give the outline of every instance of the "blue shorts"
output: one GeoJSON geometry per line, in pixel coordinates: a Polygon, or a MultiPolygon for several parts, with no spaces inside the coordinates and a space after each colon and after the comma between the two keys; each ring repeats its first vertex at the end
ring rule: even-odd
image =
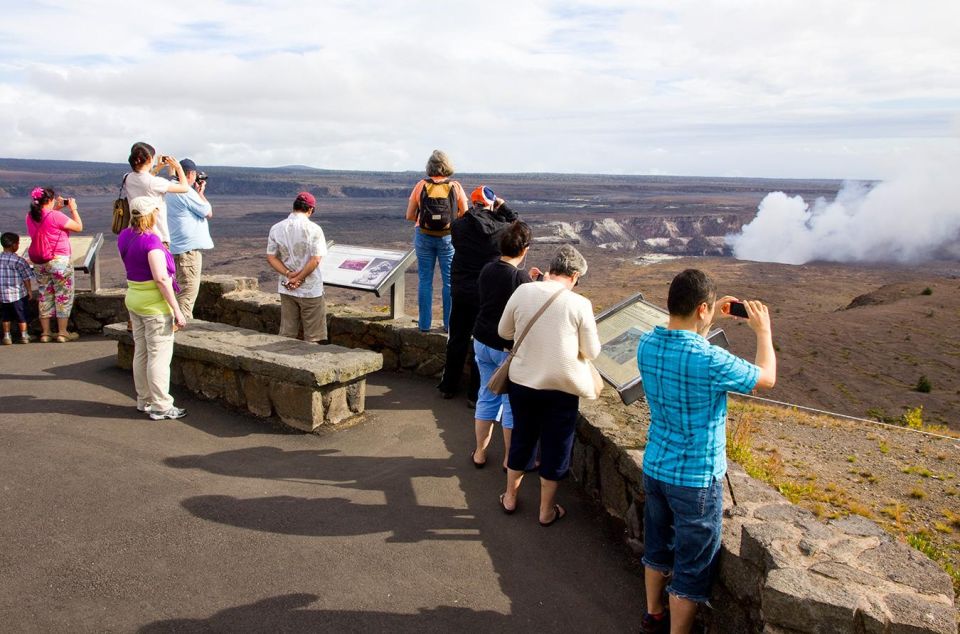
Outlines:
{"type": "Polygon", "coordinates": [[[649,477],[645,474],[643,479],[645,495],[644,512],[644,565],[664,573],[672,573],[672,579],[667,589],[670,594],[699,603],[706,603],[709,599],[711,586],[715,571],[721,536],[722,506],[722,481],[715,478],[709,487],[699,488],[674,485],[649,477]]]}
{"type": "Polygon", "coordinates": [[[29,321],[27,315],[28,311],[27,298],[24,296],[14,302],[3,302],[0,306],[0,318],[4,322],[11,322],[15,321],[19,323],[26,323],[29,321]]]}
{"type": "Polygon", "coordinates": [[[508,395],[506,394],[500,395],[492,393],[486,386],[495,370],[510,356],[507,352],[490,347],[474,339],[474,349],[476,362],[479,369],[480,385],[476,405],[475,416],[476,420],[500,421],[504,429],[513,429],[513,416],[508,395]]]}

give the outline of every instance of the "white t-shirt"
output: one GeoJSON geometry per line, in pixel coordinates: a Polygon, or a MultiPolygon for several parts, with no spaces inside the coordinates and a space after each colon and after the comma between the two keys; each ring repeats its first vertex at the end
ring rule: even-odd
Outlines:
{"type": "MultiPolygon", "coordinates": [[[[272,226],[268,236],[267,254],[276,256],[289,270],[298,271],[304,267],[309,259],[315,256],[323,257],[328,253],[324,234],[320,226],[314,223],[303,213],[292,212],[286,219],[272,226]]],[[[278,276],[278,293],[307,298],[323,296],[322,274],[319,266],[295,289],[288,289],[281,284],[288,279],[284,276],[278,276]]]]}
{"type": "Polygon", "coordinates": [[[135,197],[146,196],[156,197],[160,200],[159,211],[154,231],[160,236],[162,242],[169,243],[170,239],[167,218],[167,210],[164,195],[168,190],[171,184],[171,180],[153,175],[149,171],[131,172],[126,176],[123,189],[125,195],[131,202],[135,197]]]}

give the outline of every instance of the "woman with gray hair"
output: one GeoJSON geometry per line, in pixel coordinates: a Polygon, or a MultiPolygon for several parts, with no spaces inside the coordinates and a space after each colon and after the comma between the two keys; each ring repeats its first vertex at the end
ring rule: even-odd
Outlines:
{"type": "Polygon", "coordinates": [[[432,325],[433,284],[435,265],[439,260],[442,283],[443,327],[445,332],[449,330],[451,303],[450,273],[454,252],[451,236],[451,222],[465,213],[468,206],[467,197],[460,183],[449,178],[454,174],[453,164],[445,153],[435,149],[427,161],[426,170],[427,177],[419,181],[410,194],[405,218],[415,223],[414,240],[418,270],[418,328],[424,332],[429,331],[432,325]]]}
{"type": "Polygon", "coordinates": [[[509,340],[524,339],[515,344],[515,355],[509,369],[509,398],[513,412],[514,424],[509,452],[506,491],[499,497],[503,513],[511,514],[517,509],[517,496],[526,465],[530,462],[539,441],[541,454],[539,472],[541,485],[539,523],[546,528],[564,517],[566,512],[555,500],[559,481],[568,474],[580,397],[596,398],[594,379],[589,361],[599,356],[600,346],[591,301],[572,291],[587,270],[586,260],[574,247],[565,244],[556,253],[542,283],[520,285],[507,302],[498,327],[499,336],[509,340]],[[545,305],[547,310],[536,316],[545,305]]]}

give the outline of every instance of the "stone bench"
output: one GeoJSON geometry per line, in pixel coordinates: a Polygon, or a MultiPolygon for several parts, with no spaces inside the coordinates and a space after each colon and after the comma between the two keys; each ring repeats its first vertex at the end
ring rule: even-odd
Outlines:
{"type": "MultiPolygon", "coordinates": [[[[219,323],[192,320],[186,329],[176,333],[170,383],[185,386],[192,392],[208,399],[216,399],[263,418],[275,418],[292,428],[312,432],[354,423],[364,409],[366,375],[382,368],[383,358],[379,353],[330,345],[323,346],[219,323]]],[[[124,323],[104,327],[104,335],[118,342],[118,366],[132,370],[133,340],[124,323]]]]}

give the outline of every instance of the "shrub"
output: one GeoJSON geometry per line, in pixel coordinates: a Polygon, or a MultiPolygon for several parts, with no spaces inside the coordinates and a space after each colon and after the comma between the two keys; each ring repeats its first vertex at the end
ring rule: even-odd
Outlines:
{"type": "Polygon", "coordinates": [[[925,287],[921,293],[921,295],[928,296],[932,295],[933,291],[931,287],[925,287]]]}
{"type": "Polygon", "coordinates": [[[931,393],[932,385],[928,378],[924,375],[921,375],[919,378],[915,388],[915,391],[922,393],[931,393]]]}
{"type": "Polygon", "coordinates": [[[902,415],[901,424],[911,429],[923,429],[923,420],[922,415],[923,407],[920,406],[916,408],[908,410],[902,415]]]}

